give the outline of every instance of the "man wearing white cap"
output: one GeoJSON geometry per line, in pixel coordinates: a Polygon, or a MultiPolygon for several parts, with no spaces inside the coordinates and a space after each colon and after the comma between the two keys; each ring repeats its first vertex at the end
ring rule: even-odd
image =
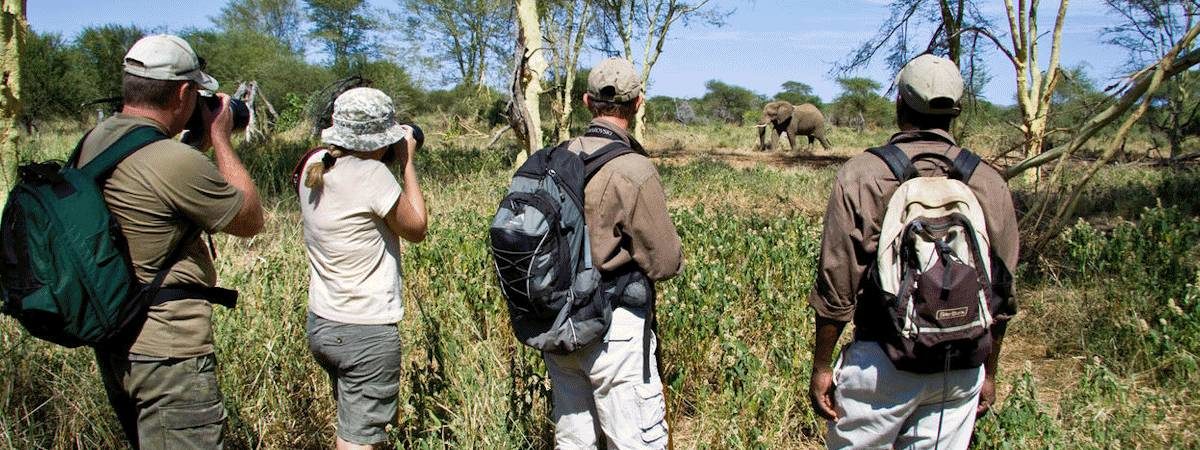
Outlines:
{"type": "Polygon", "coordinates": [[[255,236],[263,227],[263,213],[256,188],[230,142],[232,122],[228,96],[218,93],[223,107],[214,112],[202,107],[205,129],[195,130],[213,149],[215,164],[196,148],[169,138],[182,132],[197,105],[199,90],[214,91],[218,83],[203,71],[205,65],[186,41],[172,35],[153,35],[137,41],[124,57],[123,110],[90,130],[80,145],[80,167],[101,155],[117,141],[132,136],[152,135],[141,148],[122,160],[103,183],[105,199],[124,236],[137,278],[142,283],[150,283],[160,271],[165,271],[160,298],[156,298],[143,322],[131,324],[120,340],[96,351],[99,368],[110,402],[132,447],[147,449],[220,448],[226,415],[216,379],[211,317],[213,302],[225,303],[212,295],[217,276],[211,254],[199,234],[223,232],[242,237],[255,236]]]}
{"type": "Polygon", "coordinates": [[[829,448],[860,448],[967,449],[976,418],[988,410],[995,398],[994,379],[1007,320],[1015,314],[1011,276],[1017,262],[1019,239],[1011,194],[999,172],[987,163],[972,166],[973,173],[962,178],[980,205],[990,242],[992,291],[999,299],[990,330],[992,346],[990,352],[979,351],[980,358],[953,368],[949,354],[930,373],[898,368],[884,343],[893,343],[897,332],[887,313],[881,292],[871,288],[870,272],[879,251],[882,224],[887,203],[901,183],[890,163],[875,151],[890,152],[894,160],[909,161],[907,175],[940,176],[960,168],[959,157],[970,153],[958,147],[949,130],[960,109],[963,81],[957,67],[950,60],[926,54],[907,63],[897,76],[897,124],[900,129],[884,146],[851,158],[837,173],[825,216],[820,261],[809,303],[815,312],[816,327],[810,395],[815,413],[829,420],[826,441],[829,448]],[[837,364],[833,364],[833,350],[847,322],[855,322],[854,340],[843,349],[837,364]]]}

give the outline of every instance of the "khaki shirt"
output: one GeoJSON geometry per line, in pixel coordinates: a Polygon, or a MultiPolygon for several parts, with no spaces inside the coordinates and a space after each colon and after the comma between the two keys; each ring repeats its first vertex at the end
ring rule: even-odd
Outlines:
{"type": "MultiPolygon", "coordinates": [[[[137,151],[118,164],[103,186],[106,203],[125,236],[136,276],[143,284],[152,281],[170,253],[193,227],[199,226],[208,233],[218,232],[230,223],[242,206],[243,194],[228,183],[204,154],[192,147],[170,138],[150,144],[137,151]]],[[[155,357],[195,357],[213,352],[211,317],[213,307],[205,300],[175,300],[151,307],[147,320],[129,349],[130,353],[155,357]]],[[[210,253],[201,238],[187,244],[186,253],[165,278],[163,286],[193,284],[215,286],[217,277],[210,253]]],[[[122,136],[136,127],[150,125],[166,133],[165,127],[147,118],[118,114],[98,124],[86,138],[81,151],[80,166],[86,164],[122,136]]]]}
{"type": "MultiPolygon", "coordinates": [[[[680,238],[668,212],[664,189],[656,168],[645,155],[634,153],[620,156],[605,164],[585,186],[585,218],[588,225],[593,264],[602,272],[612,272],[633,260],[651,280],[665,280],[681,272],[683,259],[680,238]]],[[[573,140],[568,147],[571,151],[588,155],[612,141],[608,138],[583,136],[573,140]]],[[[590,126],[599,126],[609,130],[629,145],[633,142],[625,130],[600,117],[592,121],[590,126]]]]}
{"type": "MultiPolygon", "coordinates": [[[[837,173],[825,216],[818,270],[809,302],[819,317],[845,322],[854,320],[859,329],[864,327],[863,318],[856,314],[856,305],[863,299],[865,276],[870,265],[875,261],[885,205],[900,184],[881,158],[865,152],[848,160],[837,173]]],[[[1003,177],[989,164],[981,163],[967,184],[979,201],[983,211],[993,254],[1001,259],[1009,273],[1014,273],[1018,259],[1019,237],[1012,196],[1003,177]]],[[[892,136],[888,143],[897,145],[911,158],[920,153],[940,153],[953,160],[960,152],[952,137],[943,130],[902,131],[892,136]]],[[[936,161],[922,160],[914,163],[922,176],[935,175],[945,172],[936,161]]],[[[1005,320],[1015,313],[1012,287],[1001,288],[1007,304],[997,319],[1005,320]]]]}

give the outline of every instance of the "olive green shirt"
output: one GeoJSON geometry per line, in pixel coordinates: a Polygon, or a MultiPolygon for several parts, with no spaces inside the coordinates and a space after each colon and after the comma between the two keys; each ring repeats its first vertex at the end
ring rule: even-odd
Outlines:
{"type": "MultiPolygon", "coordinates": [[[[118,164],[103,186],[106,202],[128,243],[131,260],[138,281],[149,283],[162,267],[169,254],[194,226],[210,233],[220,231],[231,222],[241,208],[244,194],[228,183],[209,159],[197,149],[172,139],[166,139],[147,145],[118,164]]],[[[132,342],[129,353],[157,357],[188,358],[213,353],[211,316],[213,308],[208,301],[183,299],[152,306],[145,323],[132,342]]],[[[181,260],[172,267],[164,282],[164,286],[194,285],[215,286],[217,277],[211,254],[201,238],[186,244],[187,250],[181,260]]],[[[126,133],[139,126],[153,126],[166,133],[165,127],[147,118],[118,114],[98,124],[84,140],[79,165],[84,165],[126,133]]]]}

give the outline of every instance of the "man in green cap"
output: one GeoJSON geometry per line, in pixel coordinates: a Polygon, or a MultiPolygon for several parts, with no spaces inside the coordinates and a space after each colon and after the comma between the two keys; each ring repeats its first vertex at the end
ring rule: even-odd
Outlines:
{"type": "Polygon", "coordinates": [[[256,235],[263,227],[263,213],[256,187],[231,145],[232,114],[225,94],[218,94],[222,107],[212,112],[203,106],[205,127],[196,131],[213,150],[215,164],[196,148],[169,138],[183,131],[197,106],[199,92],[217,90],[217,82],[204,71],[205,65],[186,41],[174,35],[153,35],[134,43],[124,58],[123,110],[93,127],[81,144],[79,166],[87,164],[128,133],[149,127],[165,137],[147,145],[121,161],[103,184],[105,200],[124,236],[138,281],[146,285],[161,271],[166,271],[159,298],[152,305],[144,321],[131,325],[119,342],[96,351],[100,372],[109,400],[133,448],[150,449],[220,448],[226,415],[216,377],[210,299],[217,277],[211,252],[199,234],[222,232],[244,237],[256,235]]]}
{"type": "Polygon", "coordinates": [[[602,166],[585,187],[584,211],[591,248],[591,259],[602,275],[601,289],[607,290],[616,297],[609,329],[603,340],[565,355],[544,353],[552,386],[556,449],[596,449],[603,438],[611,449],[665,449],[668,439],[663,386],[655,363],[656,336],[647,325],[653,321],[654,282],[675,276],[682,268],[681,242],[668,213],[665,195],[659,175],[639,143],[626,131],[644,101],[640,76],[628,60],[609,57],[591,70],[583,100],[594,118],[584,135],[569,142],[569,150],[586,156],[615,144],[632,148],[635,152],[618,156],[602,166]],[[616,294],[617,277],[630,276],[626,291],[616,294]]]}
{"type": "MultiPolygon", "coordinates": [[[[825,216],[820,261],[809,303],[815,312],[816,327],[810,397],[815,412],[829,421],[826,442],[829,448],[920,448],[965,449],[969,445],[975,419],[989,409],[995,398],[994,378],[1007,320],[1015,314],[1011,276],[1017,262],[1019,238],[1011,193],[999,172],[958,146],[948,130],[959,113],[963,82],[958,68],[950,60],[926,54],[909,62],[898,74],[896,107],[898,131],[885,145],[849,159],[837,173],[825,216]],[[910,289],[928,281],[924,277],[904,288],[907,294],[888,297],[885,290],[875,288],[888,270],[877,256],[898,247],[881,242],[895,226],[891,198],[902,195],[901,181],[950,175],[946,182],[959,182],[982,213],[978,221],[990,239],[984,243],[991,262],[972,265],[990,267],[990,272],[980,278],[990,283],[975,284],[971,296],[995,299],[974,313],[967,308],[939,310],[936,315],[948,320],[971,314],[982,316],[975,339],[991,344],[976,347],[978,355],[950,354],[925,369],[906,365],[904,347],[894,345],[907,330],[898,331],[889,304],[898,298],[915,295],[910,289]],[[832,352],[847,322],[855,322],[854,340],[844,348],[836,365],[832,352]]],[[[932,277],[928,283],[943,283],[950,278],[932,277]]],[[[911,278],[896,276],[898,286],[911,278]]],[[[944,244],[937,254],[952,251],[944,244]]]]}

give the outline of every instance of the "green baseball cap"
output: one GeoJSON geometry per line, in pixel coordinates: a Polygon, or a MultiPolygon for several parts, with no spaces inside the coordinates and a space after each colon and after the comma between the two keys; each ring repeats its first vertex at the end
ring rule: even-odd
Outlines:
{"type": "Polygon", "coordinates": [[[597,100],[621,103],[636,99],[642,92],[641,77],[630,61],[622,58],[612,57],[601,62],[592,69],[588,78],[588,94],[597,100]]]}
{"type": "Polygon", "coordinates": [[[205,90],[214,91],[218,90],[218,82],[204,71],[206,64],[203,58],[199,57],[185,40],[177,36],[164,34],[143,37],[129,49],[124,59],[124,72],[144,78],[159,80],[188,80],[196,82],[205,90]]]}
{"type": "Polygon", "coordinates": [[[959,102],[964,90],[964,83],[958,67],[950,60],[930,54],[923,54],[907,63],[900,71],[896,80],[896,86],[903,101],[914,110],[923,114],[940,115],[956,114],[960,112],[959,102]]]}

